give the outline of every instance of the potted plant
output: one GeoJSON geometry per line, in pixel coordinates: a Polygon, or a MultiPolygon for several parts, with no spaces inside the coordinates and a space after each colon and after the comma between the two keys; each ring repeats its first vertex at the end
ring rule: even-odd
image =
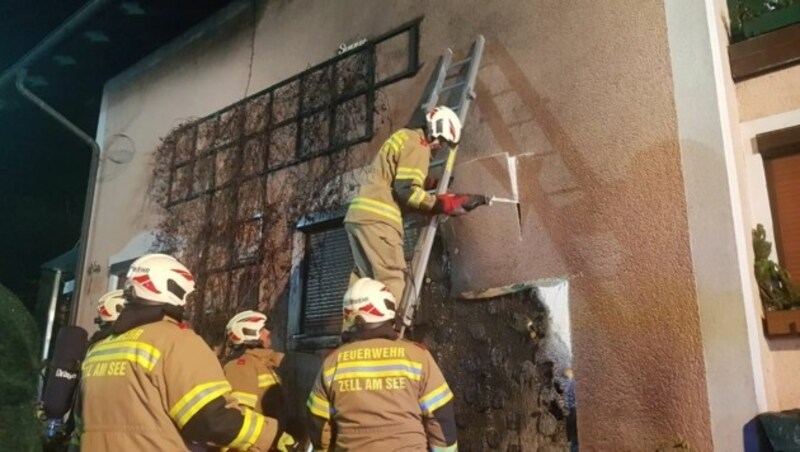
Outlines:
{"type": "Polygon", "coordinates": [[[752,233],[755,258],[754,270],[764,311],[764,329],[767,336],[800,335],[800,291],[792,284],[790,276],[787,271],[769,258],[771,251],[772,243],[766,240],[766,233],[763,225],[758,224],[752,233]]]}

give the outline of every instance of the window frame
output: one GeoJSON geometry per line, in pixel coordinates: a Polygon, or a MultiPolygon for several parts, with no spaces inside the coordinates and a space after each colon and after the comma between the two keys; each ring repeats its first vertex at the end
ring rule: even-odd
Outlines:
{"type": "Polygon", "coordinates": [[[774,250],[778,257],[778,261],[784,268],[786,264],[785,249],[783,242],[782,231],[775,187],[775,183],[772,173],[767,166],[772,162],[782,158],[800,154],[800,125],[796,125],[759,134],[755,138],[757,149],[763,160],[763,167],[773,227],[774,245],[774,250]]]}

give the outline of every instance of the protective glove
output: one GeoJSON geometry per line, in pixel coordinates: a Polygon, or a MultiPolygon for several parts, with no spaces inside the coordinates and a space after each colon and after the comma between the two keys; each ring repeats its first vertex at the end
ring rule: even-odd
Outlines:
{"type": "Polygon", "coordinates": [[[467,213],[479,206],[487,204],[488,201],[485,195],[459,194],[445,193],[447,194],[437,195],[437,201],[434,207],[435,212],[450,216],[459,216],[467,213]]]}
{"type": "Polygon", "coordinates": [[[275,447],[276,450],[282,452],[291,452],[299,449],[299,445],[296,440],[289,434],[284,432],[279,439],[275,447]]]}

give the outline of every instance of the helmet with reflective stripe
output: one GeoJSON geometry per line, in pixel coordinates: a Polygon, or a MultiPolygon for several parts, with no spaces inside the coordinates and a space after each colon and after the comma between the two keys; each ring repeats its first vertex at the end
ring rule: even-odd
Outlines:
{"type": "Polygon", "coordinates": [[[426,116],[428,127],[428,132],[431,138],[441,138],[451,143],[455,144],[459,142],[461,133],[462,125],[460,120],[453,110],[444,106],[440,106],[432,109],[426,116]]]}
{"type": "Polygon", "coordinates": [[[97,307],[100,321],[105,322],[112,322],[116,321],[126,302],[122,289],[109,292],[100,297],[97,307]]]}
{"type": "Polygon", "coordinates": [[[127,275],[129,289],[137,299],[147,302],[159,304],[167,304],[177,306],[184,306],[188,295],[195,290],[195,283],[193,275],[186,267],[173,257],[162,254],[149,254],[141,257],[132,263],[127,275]]]}
{"type": "Polygon", "coordinates": [[[237,314],[229,321],[226,327],[226,334],[230,342],[237,345],[242,344],[250,344],[260,342],[260,330],[264,328],[267,317],[265,314],[256,311],[248,310],[237,314]]]}
{"type": "Polygon", "coordinates": [[[380,323],[393,320],[396,314],[396,301],[394,296],[384,284],[378,281],[368,278],[361,278],[349,288],[344,297],[343,304],[343,309],[344,319],[347,325],[356,324],[356,321],[359,317],[363,323],[380,323]]]}

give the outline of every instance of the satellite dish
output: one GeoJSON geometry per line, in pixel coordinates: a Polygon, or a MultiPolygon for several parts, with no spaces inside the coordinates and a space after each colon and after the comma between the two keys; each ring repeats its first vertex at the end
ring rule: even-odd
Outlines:
{"type": "Polygon", "coordinates": [[[106,147],[106,151],[105,152],[109,160],[118,164],[124,164],[129,162],[132,160],[135,153],[135,146],[133,140],[125,134],[114,134],[111,138],[106,147]]]}

